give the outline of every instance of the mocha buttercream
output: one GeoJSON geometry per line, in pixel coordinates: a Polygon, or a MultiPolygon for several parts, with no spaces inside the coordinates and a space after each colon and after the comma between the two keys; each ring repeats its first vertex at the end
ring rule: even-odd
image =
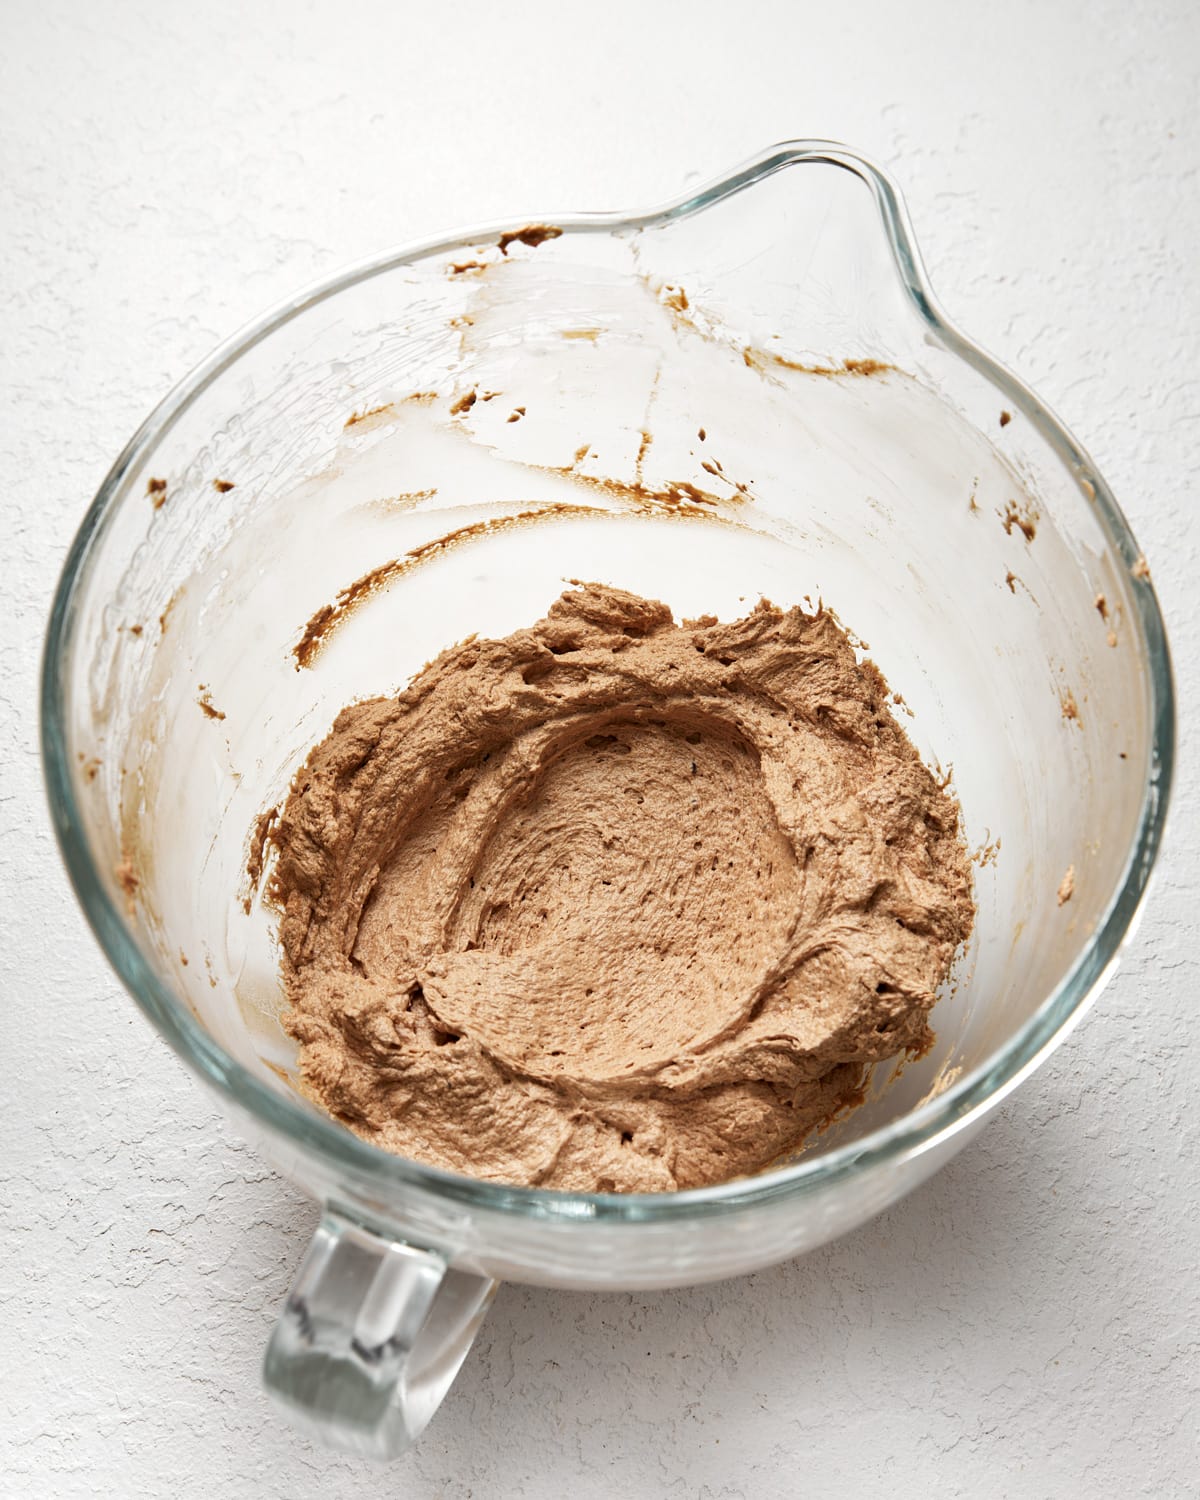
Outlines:
{"type": "Polygon", "coordinates": [[[270,894],[280,909],[283,974],[302,1075],[311,1094],[349,1128],[388,1150],[490,1181],[596,1191],[652,1191],[697,1186],[756,1171],[799,1148],[814,1129],[859,1100],[872,1063],[930,1045],[929,1011],[974,918],[968,865],[954,799],[926,768],[888,709],[886,683],[829,614],[761,605],[736,622],[675,622],[666,605],[594,583],[568,590],[530,630],[455,646],[424,668],[402,694],[348,706],[298,774],[271,837],[276,852],[270,894]]]}

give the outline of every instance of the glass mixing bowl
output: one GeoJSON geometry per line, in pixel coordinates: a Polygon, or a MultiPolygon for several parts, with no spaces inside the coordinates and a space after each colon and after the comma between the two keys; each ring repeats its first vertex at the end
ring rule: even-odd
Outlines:
{"type": "Polygon", "coordinates": [[[651,1288],[736,1275],[809,1249],[855,1226],[930,1176],[1069,1030],[1105,980],[1133,923],[1160,842],[1172,767],[1174,708],[1164,628],[1145,564],[1107,485],[1052,412],[945,319],[930,292],[897,190],[871,162],[830,143],[788,143],[665,209],[478,230],[379,257],[298,296],[224,345],[161,404],[114,464],[72,545],[51,615],[43,675],[42,738],[53,819],[72,881],[104,951],[141,1008],[271,1161],[326,1208],[266,1356],[266,1385],[306,1429],[353,1451],[390,1455],[419,1432],[458,1367],[497,1279],[578,1288],[651,1288]],[[652,1196],[582,1195],[486,1184],[382,1153],[310,1105],[294,1088],[295,1046],[281,1030],[277,953],[252,831],[346,701],[397,691],[428,658],[472,632],[501,635],[537,619],[570,578],[599,579],[666,600],[679,616],[740,613],[761,594],[784,606],[821,598],[854,630],[913,715],[905,724],[925,758],[952,774],[977,862],[978,925],[933,1016],[939,1041],[922,1061],[877,1071],[867,1103],[778,1169],[706,1189],[652,1196]]]}

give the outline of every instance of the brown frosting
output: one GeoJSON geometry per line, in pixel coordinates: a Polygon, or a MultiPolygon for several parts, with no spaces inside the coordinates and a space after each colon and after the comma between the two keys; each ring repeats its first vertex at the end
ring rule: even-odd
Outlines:
{"type": "Polygon", "coordinates": [[[653,1191],[710,1184],[770,1165],[860,1097],[871,1063],[930,1046],[929,1010],[974,917],[968,862],[953,798],[925,767],[887,708],[883,677],[856,654],[832,614],[760,605],[741,620],[676,622],[665,605],[595,583],[566,591],[538,624],[500,640],[467,640],[425,667],[403,694],[348,706],[298,774],[271,838],[277,853],[270,894],[281,910],[282,968],[303,1078],[314,1097],[359,1135],[400,1154],[490,1181],[592,1191],[653,1191]]]}

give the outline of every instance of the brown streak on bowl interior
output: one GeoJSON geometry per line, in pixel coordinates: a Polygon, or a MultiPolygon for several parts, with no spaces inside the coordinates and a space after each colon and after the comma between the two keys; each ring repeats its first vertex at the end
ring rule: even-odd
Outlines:
{"type": "Polygon", "coordinates": [[[258,887],[266,862],[268,845],[279,815],[279,806],[276,804],[257,816],[253,827],[246,867],[246,873],[252,889],[242,899],[243,910],[248,914],[252,904],[253,890],[258,887]]]}
{"type": "Polygon", "coordinates": [[[571,465],[551,468],[550,472],[563,474],[577,484],[599,490],[619,500],[629,502],[633,508],[644,513],[672,514],[684,509],[710,515],[710,508],[721,507],[721,498],[686,481],[671,481],[661,487],[653,488],[637,481],[631,482],[582,474],[571,465]]]}
{"type": "MultiPolygon", "coordinates": [[[[361,412],[352,413],[346,420],[344,424],[344,429],[348,429],[373,417],[384,413],[392,409],[393,403],[387,402],[361,412]]],[[[421,399],[420,396],[410,399],[421,399]]]]}
{"type": "Polygon", "coordinates": [[[183,591],[183,585],[172,593],[164,609],[159,616],[160,632],[165,635],[171,614],[176,606],[183,591]]]}
{"type": "Polygon", "coordinates": [[[300,639],[292,649],[297,669],[310,666],[334,630],[362,603],[392,581],[468,540],[527,525],[539,520],[564,515],[602,515],[595,507],[553,504],[539,508],[468,524],[414,547],[401,557],[380,565],[341,590],[333,603],[322,606],[309,620],[300,639]]]}
{"type": "MultiPolygon", "coordinates": [[[[359,605],[400,577],[467,542],[546,521],[570,517],[585,517],[603,520],[626,515],[589,505],[555,502],[532,509],[470,523],[421,544],[368,572],[339,592],[332,604],[323,605],[311,616],[292,651],[296,671],[311,666],[332,634],[359,605]]],[[[577,474],[572,468],[562,468],[549,471],[566,474],[579,483],[632,503],[634,511],[668,517],[702,519],[713,523],[738,525],[710,508],[720,504],[718,498],[684,482],[676,482],[660,490],[577,474]]]]}
{"type": "Polygon", "coordinates": [[[520,243],[535,248],[545,242],[560,237],[563,231],[558,227],[543,225],[531,225],[519,230],[502,233],[496,244],[502,255],[507,255],[509,244],[520,243]]]}
{"type": "Polygon", "coordinates": [[[873,358],[846,358],[838,365],[823,365],[796,361],[778,353],[763,351],[747,345],[742,351],[744,364],[764,374],[769,365],[826,378],[863,377],[877,376],[894,371],[896,366],[873,358]]]}
{"type": "Polygon", "coordinates": [[[128,853],[123,853],[122,859],[114,868],[114,875],[125,895],[125,904],[127,913],[131,918],[136,913],[135,899],[140,885],[140,881],[128,853]]]}

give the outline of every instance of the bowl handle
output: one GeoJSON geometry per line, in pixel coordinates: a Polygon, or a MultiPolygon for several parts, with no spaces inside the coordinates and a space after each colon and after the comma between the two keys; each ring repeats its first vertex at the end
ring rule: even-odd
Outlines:
{"type": "Polygon", "coordinates": [[[361,1457],[393,1458],[414,1442],[433,1414],[463,1362],[498,1284],[488,1278],[452,1269],[441,1253],[402,1242],[327,1207],[304,1257],[266,1351],[262,1372],[266,1391],[300,1430],[328,1445],[361,1457]]]}

